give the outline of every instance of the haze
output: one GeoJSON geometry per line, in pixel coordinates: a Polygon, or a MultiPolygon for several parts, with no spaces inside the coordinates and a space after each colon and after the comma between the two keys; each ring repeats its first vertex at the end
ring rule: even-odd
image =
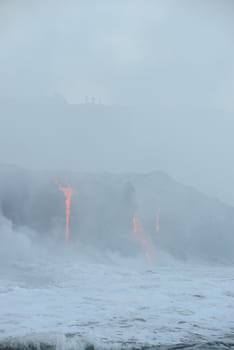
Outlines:
{"type": "Polygon", "coordinates": [[[32,169],[53,169],[100,172],[149,172],[155,170],[165,171],[181,182],[193,185],[204,192],[234,205],[233,119],[234,107],[234,42],[233,1],[165,1],[126,0],[93,2],[89,0],[73,1],[6,1],[0,0],[0,157],[1,163],[9,163],[32,169]],[[101,105],[89,105],[93,95],[93,102],[101,102],[101,105]]]}

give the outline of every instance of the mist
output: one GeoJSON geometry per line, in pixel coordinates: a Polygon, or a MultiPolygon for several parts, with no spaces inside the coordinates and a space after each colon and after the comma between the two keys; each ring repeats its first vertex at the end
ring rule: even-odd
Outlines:
{"type": "Polygon", "coordinates": [[[233,140],[232,136],[233,120],[233,64],[234,48],[233,40],[232,1],[193,1],[189,4],[184,1],[128,1],[113,2],[100,1],[96,4],[91,1],[50,1],[46,2],[28,1],[0,1],[0,41],[1,153],[1,163],[14,164],[31,169],[36,169],[126,172],[130,171],[145,172],[160,170],[167,172],[179,181],[196,187],[206,193],[233,204],[234,196],[232,181],[234,174],[232,158],[233,140]],[[108,106],[104,112],[98,107],[94,109],[73,109],[71,104],[79,105],[91,102],[108,106]],[[9,106],[17,105],[9,111],[9,106]]]}
{"type": "MultiPolygon", "coordinates": [[[[62,240],[64,228],[64,204],[62,198],[51,179],[59,175],[64,186],[72,183],[77,193],[71,207],[71,223],[73,234],[85,244],[106,249],[115,249],[124,254],[123,246],[130,255],[134,250],[130,236],[134,214],[138,210],[152,240],[156,212],[158,207],[165,202],[162,214],[168,216],[166,227],[173,216],[183,218],[182,229],[176,220],[173,229],[168,226],[161,242],[152,242],[161,245],[170,254],[182,257],[193,255],[181,234],[181,230],[192,237],[203,224],[206,229],[205,236],[211,240],[215,230],[211,218],[204,224],[199,214],[193,221],[188,207],[193,200],[193,191],[200,191],[202,207],[209,198],[211,204],[204,210],[211,211],[221,199],[221,210],[231,210],[234,203],[232,151],[233,145],[232,129],[233,125],[233,43],[232,2],[193,1],[189,4],[184,1],[124,1],[114,2],[100,1],[96,4],[90,1],[50,1],[46,2],[20,1],[1,1],[0,6],[1,33],[0,38],[0,116],[1,120],[0,141],[0,156],[3,174],[7,179],[7,185],[3,180],[1,198],[4,225],[8,222],[7,231],[24,227],[37,237],[59,235],[62,240]],[[129,182],[137,196],[128,203],[124,196],[124,187],[129,182]],[[166,189],[160,189],[160,173],[165,181],[174,188],[171,192],[166,189]],[[181,202],[180,196],[185,191],[189,197],[187,205],[181,202]],[[172,196],[177,185],[177,180],[182,186],[176,198],[172,196]],[[154,185],[147,179],[147,174],[155,174],[154,185]],[[185,246],[180,254],[176,247],[176,241],[185,246]],[[138,176],[142,179],[135,185],[134,176],[138,176]],[[140,189],[146,180],[145,192],[140,189]],[[181,184],[194,187],[191,191],[181,184]],[[178,231],[178,239],[171,237],[178,231]],[[51,203],[47,209],[43,202],[51,203]],[[22,173],[28,174],[23,180],[22,173]],[[172,202],[177,208],[171,209],[172,202]]],[[[231,242],[232,218],[227,217],[223,234],[227,234],[226,244],[231,242]]],[[[217,212],[216,230],[220,230],[223,215],[217,212]]],[[[199,243],[195,255],[199,256],[199,243]]],[[[213,242],[210,246],[214,248],[218,244],[213,242]]],[[[198,243],[200,236],[196,233],[198,243]]]]}
{"type": "Polygon", "coordinates": [[[234,249],[234,165],[233,159],[234,99],[234,3],[230,0],[45,0],[0,0],[0,350],[101,350],[224,349],[233,347],[234,281],[233,277],[234,249]]]}

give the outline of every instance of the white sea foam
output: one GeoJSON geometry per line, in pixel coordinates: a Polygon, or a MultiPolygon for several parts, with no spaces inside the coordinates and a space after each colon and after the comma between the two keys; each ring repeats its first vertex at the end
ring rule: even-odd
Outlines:
{"type": "Polygon", "coordinates": [[[234,289],[233,268],[226,266],[201,266],[183,265],[170,261],[167,266],[162,264],[156,264],[148,265],[141,260],[125,259],[110,254],[99,259],[84,259],[80,257],[74,258],[74,252],[69,254],[69,249],[61,256],[44,257],[40,260],[38,256],[29,263],[25,261],[11,267],[11,272],[0,279],[0,336],[2,340],[11,337],[27,337],[33,340],[33,334],[42,334],[41,339],[45,342],[47,334],[61,342],[79,342],[105,345],[110,343],[114,345],[125,343],[134,344],[166,344],[198,340],[220,339],[231,332],[234,326],[234,289]],[[65,334],[71,334],[75,337],[64,338],[65,334]]]}

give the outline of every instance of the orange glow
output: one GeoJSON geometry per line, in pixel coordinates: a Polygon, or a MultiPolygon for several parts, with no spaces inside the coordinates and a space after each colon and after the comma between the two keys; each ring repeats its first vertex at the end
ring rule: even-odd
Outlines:
{"type": "Polygon", "coordinates": [[[141,226],[140,222],[137,216],[135,215],[134,214],[133,221],[133,236],[135,240],[139,242],[144,252],[145,257],[147,261],[147,262],[151,262],[153,260],[154,254],[154,252],[151,243],[148,238],[146,234],[141,226]]]}
{"type": "Polygon", "coordinates": [[[156,232],[159,233],[160,233],[160,208],[157,209],[156,220],[156,232]]]}
{"type": "Polygon", "coordinates": [[[61,186],[56,180],[56,183],[60,191],[63,192],[65,199],[65,214],[66,220],[65,235],[66,241],[68,241],[70,236],[70,215],[71,199],[74,193],[74,191],[72,187],[70,185],[66,186],[61,186]]]}

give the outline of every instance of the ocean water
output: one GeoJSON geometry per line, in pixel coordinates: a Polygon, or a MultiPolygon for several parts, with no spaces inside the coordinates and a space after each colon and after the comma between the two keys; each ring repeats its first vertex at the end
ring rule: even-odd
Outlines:
{"type": "Polygon", "coordinates": [[[147,263],[142,259],[129,259],[108,253],[101,257],[91,253],[88,259],[68,250],[60,254],[40,255],[14,259],[7,263],[2,262],[0,269],[0,349],[72,349],[94,348],[99,349],[193,349],[225,349],[234,348],[234,266],[189,264],[179,263],[173,260],[168,261],[147,263]]]}

